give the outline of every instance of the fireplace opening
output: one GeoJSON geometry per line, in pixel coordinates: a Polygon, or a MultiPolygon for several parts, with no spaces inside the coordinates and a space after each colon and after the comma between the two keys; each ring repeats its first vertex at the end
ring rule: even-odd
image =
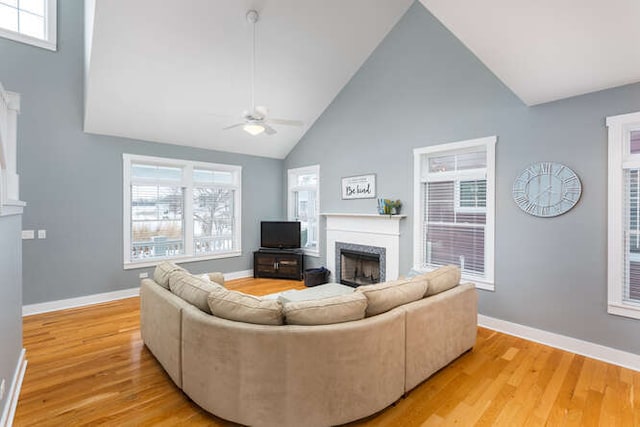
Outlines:
{"type": "Polygon", "coordinates": [[[350,286],[355,287],[362,285],[368,285],[380,282],[380,254],[367,253],[344,249],[340,249],[340,283],[350,286]]]}

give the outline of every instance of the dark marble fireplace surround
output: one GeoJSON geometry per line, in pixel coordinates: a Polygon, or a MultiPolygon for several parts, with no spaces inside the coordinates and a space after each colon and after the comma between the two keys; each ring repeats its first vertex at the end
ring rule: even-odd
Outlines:
{"type": "Polygon", "coordinates": [[[379,258],[379,282],[384,282],[386,279],[386,249],[381,247],[363,245],[344,242],[335,242],[335,265],[336,271],[335,276],[337,281],[341,283],[356,287],[359,285],[352,282],[343,283],[342,272],[342,253],[344,252],[349,255],[356,254],[361,254],[366,262],[379,258]]]}

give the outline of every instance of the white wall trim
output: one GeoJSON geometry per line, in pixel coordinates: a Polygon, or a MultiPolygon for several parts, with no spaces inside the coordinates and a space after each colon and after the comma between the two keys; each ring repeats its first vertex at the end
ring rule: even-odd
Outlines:
{"type": "MultiPolygon", "coordinates": [[[[22,315],[27,316],[80,307],[134,297],[139,295],[139,287],[90,295],[86,296],[72,298],[41,303],[26,305],[22,306],[22,315]]],[[[244,270],[242,271],[232,272],[224,274],[225,280],[231,280],[253,276],[253,270],[244,270]]]]}
{"type": "Polygon", "coordinates": [[[637,371],[640,371],[640,355],[612,348],[586,341],[514,323],[478,314],[478,325],[493,330],[560,349],[609,363],[637,371]]]}
{"type": "Polygon", "coordinates": [[[7,394],[7,398],[0,419],[0,427],[8,427],[12,426],[14,417],[25,372],[26,371],[27,361],[25,358],[26,350],[23,348],[20,354],[10,387],[7,394]]]}
{"type": "Polygon", "coordinates": [[[226,273],[224,275],[225,281],[229,280],[233,280],[242,278],[253,277],[253,269],[248,269],[250,270],[245,270],[241,271],[226,273]]]}
{"type": "Polygon", "coordinates": [[[133,288],[96,294],[66,299],[27,305],[23,305],[22,310],[23,316],[27,316],[61,310],[80,307],[128,298],[138,296],[139,294],[139,287],[133,288]]]}

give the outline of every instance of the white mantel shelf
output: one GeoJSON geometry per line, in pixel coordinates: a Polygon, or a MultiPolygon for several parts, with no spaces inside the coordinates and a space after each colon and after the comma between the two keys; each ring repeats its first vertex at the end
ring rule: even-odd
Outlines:
{"type": "Polygon", "coordinates": [[[399,220],[407,217],[404,215],[386,215],[376,214],[354,213],[321,213],[320,216],[333,217],[364,217],[368,218],[391,219],[395,219],[399,220]]]}

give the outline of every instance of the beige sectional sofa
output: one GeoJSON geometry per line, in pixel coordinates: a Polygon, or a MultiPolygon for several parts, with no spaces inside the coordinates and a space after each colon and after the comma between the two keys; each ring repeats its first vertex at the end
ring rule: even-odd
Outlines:
{"type": "MultiPolygon", "coordinates": [[[[367,295],[368,308],[383,312],[356,320],[332,324],[306,325],[264,325],[225,319],[208,313],[173,293],[162,281],[173,272],[153,275],[156,280],[144,279],[141,284],[141,331],[143,340],[177,386],[196,403],[216,416],[245,425],[268,426],[321,426],[341,424],[371,415],[387,407],[475,344],[477,317],[477,294],[473,284],[457,285],[458,271],[455,286],[444,285],[443,276],[452,277],[450,266],[445,274],[435,272],[402,281],[365,287],[356,291],[367,295]],[[426,296],[389,309],[388,300],[400,301],[415,297],[416,284],[408,285],[408,281],[423,281],[426,296]],[[382,288],[395,288],[390,290],[386,299],[382,288]]],[[[223,280],[218,273],[210,276],[219,283],[223,280]]]]}

